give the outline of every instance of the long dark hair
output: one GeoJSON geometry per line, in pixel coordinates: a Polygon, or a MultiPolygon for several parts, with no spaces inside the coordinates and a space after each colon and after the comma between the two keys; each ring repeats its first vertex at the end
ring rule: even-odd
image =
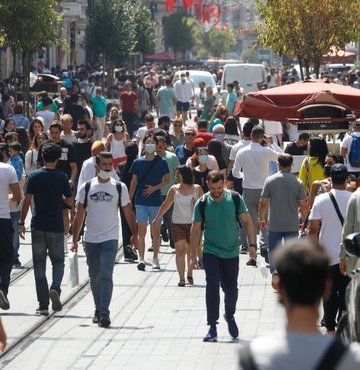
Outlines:
{"type": "Polygon", "coordinates": [[[194,180],[193,173],[191,168],[185,165],[184,165],[177,167],[176,171],[178,171],[182,178],[184,184],[191,185],[195,184],[194,183],[194,180]]]}
{"type": "Polygon", "coordinates": [[[224,124],[225,130],[225,134],[232,135],[239,135],[236,118],[233,116],[229,116],[226,120],[224,124]]]}
{"type": "Polygon", "coordinates": [[[214,156],[216,159],[220,170],[221,170],[228,167],[227,166],[222,154],[222,146],[220,141],[215,139],[213,139],[208,142],[208,152],[209,154],[214,156]]]}
{"type": "Polygon", "coordinates": [[[316,157],[317,159],[316,165],[318,162],[323,168],[325,164],[325,158],[328,152],[328,148],[325,139],[318,137],[314,137],[310,139],[309,152],[310,157],[316,157]]]}
{"type": "Polygon", "coordinates": [[[18,141],[21,145],[21,151],[25,154],[28,150],[30,146],[30,142],[28,134],[25,128],[21,126],[17,126],[19,127],[15,128],[15,131],[18,135],[18,141]]]}

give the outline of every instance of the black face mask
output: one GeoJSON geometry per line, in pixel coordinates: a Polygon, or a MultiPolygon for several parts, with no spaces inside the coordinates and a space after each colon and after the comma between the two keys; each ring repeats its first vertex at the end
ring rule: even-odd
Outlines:
{"type": "Polygon", "coordinates": [[[331,167],[333,166],[329,165],[324,165],[324,174],[326,177],[330,177],[331,175],[331,167]]]}

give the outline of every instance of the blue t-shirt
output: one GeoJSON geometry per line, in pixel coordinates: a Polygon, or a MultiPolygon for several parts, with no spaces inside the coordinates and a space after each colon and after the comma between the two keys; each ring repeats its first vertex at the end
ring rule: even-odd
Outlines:
{"type": "Polygon", "coordinates": [[[184,145],[185,144],[181,145],[180,145],[176,148],[175,153],[179,160],[181,166],[182,165],[186,165],[186,163],[187,159],[191,157],[195,152],[195,149],[191,150],[186,149],[184,145]]]}
{"type": "Polygon", "coordinates": [[[63,215],[63,196],[69,199],[72,195],[68,178],[61,170],[53,169],[41,168],[30,173],[28,179],[26,187],[26,193],[33,195],[35,205],[31,222],[31,229],[33,230],[53,232],[64,232],[63,215]]]}
{"type": "Polygon", "coordinates": [[[23,172],[24,170],[23,161],[20,156],[21,155],[16,155],[18,156],[11,157],[9,163],[15,168],[17,176],[18,181],[20,181],[22,178],[23,172]]]}
{"type": "Polygon", "coordinates": [[[152,206],[160,206],[162,203],[161,189],[156,191],[146,198],[143,194],[144,189],[145,190],[147,185],[157,185],[163,181],[163,176],[169,173],[169,168],[166,159],[158,157],[151,161],[145,159],[145,157],[141,157],[136,159],[133,163],[130,169],[130,173],[137,175],[138,185],[135,196],[135,205],[152,206]],[[152,166],[150,172],[148,172],[148,167],[152,166]],[[142,177],[146,174],[145,178],[142,181],[142,177]],[[156,160],[155,164],[152,163],[156,160]]]}
{"type": "Polygon", "coordinates": [[[233,112],[234,108],[237,101],[237,94],[234,92],[230,92],[228,95],[226,103],[226,105],[230,116],[233,112]]]}

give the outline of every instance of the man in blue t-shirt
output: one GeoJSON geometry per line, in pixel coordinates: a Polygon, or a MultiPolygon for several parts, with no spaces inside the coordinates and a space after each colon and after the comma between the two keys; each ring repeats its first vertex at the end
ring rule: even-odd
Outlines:
{"type": "MultiPolygon", "coordinates": [[[[130,200],[134,200],[136,215],[136,221],[138,225],[138,230],[137,247],[139,254],[139,261],[137,268],[141,271],[145,270],[144,254],[145,252],[145,238],[148,224],[151,225],[157,214],[162,202],[161,189],[170,182],[169,169],[166,159],[159,156],[155,155],[156,148],[160,140],[149,131],[144,137],[143,141],[145,152],[145,156],[139,158],[134,161],[130,170],[132,177],[129,193],[130,200]]],[[[160,245],[160,231],[151,229],[153,244],[153,269],[157,270],[160,269],[158,258],[158,253],[160,245]]]]}
{"type": "Polygon", "coordinates": [[[29,175],[25,193],[25,199],[23,205],[19,224],[20,228],[20,235],[24,240],[25,230],[25,220],[33,198],[35,206],[31,221],[31,229],[33,261],[37,296],[39,304],[36,314],[46,316],[49,314],[48,307],[50,298],[52,302],[52,310],[59,311],[63,308],[60,300],[61,284],[64,273],[64,242],[63,203],[67,203],[68,207],[72,205],[72,194],[68,178],[65,173],[55,168],[62,154],[62,148],[55,143],[50,141],[43,144],[42,149],[42,154],[44,162],[44,167],[38,170],[34,171],[29,175]],[[52,276],[53,280],[49,291],[48,283],[45,274],[46,268],[46,256],[48,252],[52,265],[52,276]]]}

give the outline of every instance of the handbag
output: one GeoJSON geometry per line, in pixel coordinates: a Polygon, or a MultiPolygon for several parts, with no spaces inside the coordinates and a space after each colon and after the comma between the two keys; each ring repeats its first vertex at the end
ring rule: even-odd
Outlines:
{"type": "Polygon", "coordinates": [[[72,288],[76,287],[79,283],[79,273],[78,260],[78,256],[77,252],[73,252],[69,250],[68,252],[69,270],[69,281],[68,285],[72,288]]]}

